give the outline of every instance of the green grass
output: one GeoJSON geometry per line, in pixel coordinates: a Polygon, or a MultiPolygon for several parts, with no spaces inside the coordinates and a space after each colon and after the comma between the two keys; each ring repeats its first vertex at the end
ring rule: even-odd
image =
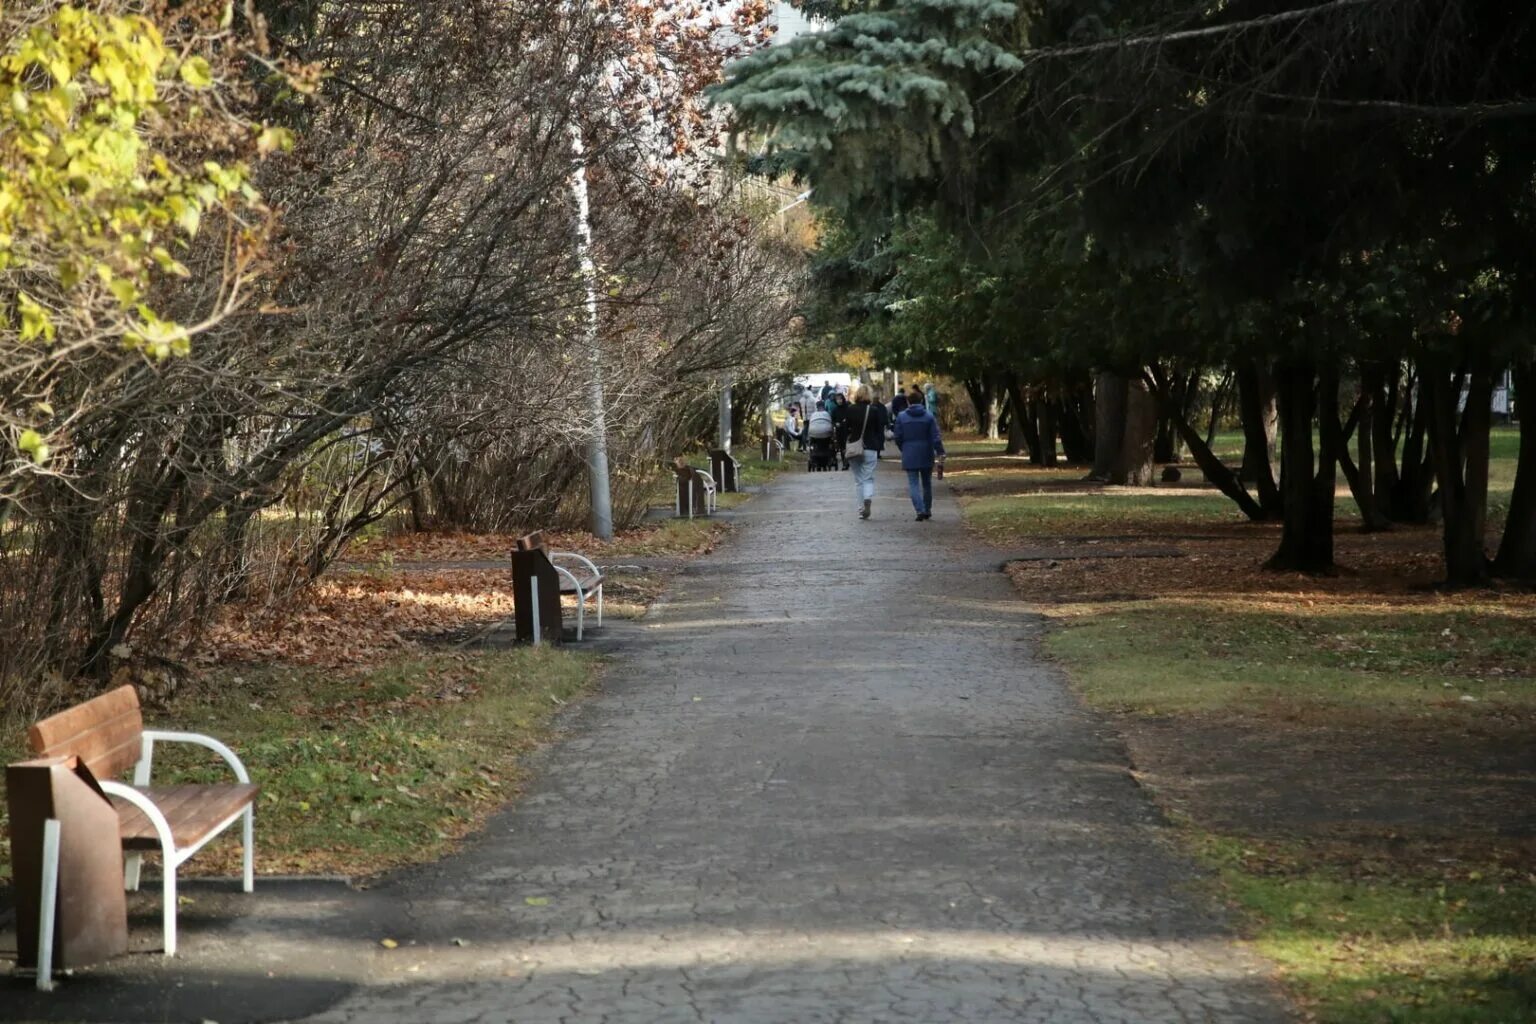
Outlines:
{"type": "MultiPolygon", "coordinates": [[[[239,754],[262,791],[257,808],[258,870],[265,873],[370,873],[396,865],[433,859],[514,793],[520,778],[518,761],[545,736],[551,717],[593,681],[597,663],[588,657],[548,648],[432,654],[347,674],[310,669],[262,668],[221,669],[165,712],[147,711],[150,725],[208,733],[227,742],[239,754]]],[[[155,782],[216,780],[229,776],[194,749],[166,746],[157,752],[155,782]]],[[[238,856],[238,842],[221,840],[187,863],[192,872],[232,873],[238,856]]],[[[19,725],[11,722],[2,754],[12,761],[20,754],[19,725]]],[[[9,861],[0,862],[0,877],[9,877],[9,861]]]]}
{"type": "Polygon", "coordinates": [[[620,532],[614,540],[599,548],[591,545],[584,552],[594,557],[598,555],[609,558],[621,557],[670,556],[691,554],[704,550],[714,543],[725,528],[725,524],[705,518],[687,519],[669,518],[655,521],[635,530],[620,532]]]}
{"type": "Polygon", "coordinates": [[[991,542],[1001,543],[1020,538],[1047,536],[1118,535],[1156,531],[1174,527],[1185,533],[1201,527],[1246,522],[1246,518],[1228,498],[1213,491],[1179,491],[1153,488],[1140,491],[1131,490],[1066,493],[1044,492],[980,496],[963,502],[967,522],[991,542]]]}
{"type": "Polygon", "coordinates": [[[1536,617],[1529,607],[1513,608],[1491,601],[1444,610],[1428,606],[1400,606],[1371,610],[1356,607],[1311,612],[1237,608],[1214,601],[1146,603],[1114,608],[1069,622],[1046,639],[1047,651],[1071,668],[1074,681],[1093,705],[1120,712],[1171,714],[1234,709],[1269,701],[1412,711],[1472,695],[1482,704],[1536,704],[1536,617]]]}
{"type": "Polygon", "coordinates": [[[1460,877],[1352,877],[1331,869],[1308,869],[1306,850],[1290,851],[1277,872],[1274,858],[1233,839],[1204,835],[1197,844],[1202,859],[1216,870],[1222,888],[1256,935],[1256,948],[1278,965],[1289,986],[1301,996],[1320,1024],[1522,1024],[1536,1018],[1536,886],[1522,878],[1489,879],[1474,869],[1460,877]]]}
{"type": "MultiPolygon", "coordinates": [[[[1536,706],[1536,614],[1490,601],[1447,609],[1424,607],[1310,609],[1242,608],[1215,601],[1100,606],[1089,618],[1071,618],[1045,641],[1090,705],[1122,714],[1172,716],[1251,713],[1266,706],[1376,730],[1435,718],[1451,730],[1458,719],[1503,714],[1536,706]]],[[[1257,950],[1276,964],[1287,987],[1319,1024],[1518,1024],[1536,1020],[1536,877],[1496,867],[1457,867],[1434,875],[1386,862],[1351,872],[1302,842],[1283,844],[1206,831],[1197,822],[1175,815],[1198,857],[1213,870],[1223,895],[1239,912],[1257,950]]],[[[1260,775],[1274,767],[1254,765],[1260,775]]]]}
{"type": "MultiPolygon", "coordinates": [[[[1521,596],[1396,594],[1389,600],[1361,592],[1347,581],[1298,594],[1255,573],[1247,590],[1204,581],[1197,566],[1185,563],[1166,571],[1130,564],[1123,573],[1089,576],[1148,599],[1127,601],[1102,592],[1052,609],[1060,625],[1044,641],[1089,705],[1117,715],[1159,717],[1136,732],[1152,785],[1181,760],[1159,745],[1216,742],[1225,723],[1261,721],[1283,736],[1295,729],[1303,751],[1308,729],[1380,729],[1408,755],[1442,728],[1448,736],[1514,735],[1536,705],[1536,609],[1521,596]]],[[[1408,854],[1365,833],[1333,846],[1297,823],[1288,842],[1215,832],[1180,809],[1228,811],[1250,795],[1220,779],[1192,782],[1169,774],[1170,810],[1196,855],[1211,868],[1224,897],[1236,908],[1258,951],[1272,960],[1309,1019],[1324,1024],[1515,1024],[1536,1021],[1536,876],[1510,867],[1509,846],[1495,833],[1459,844],[1454,868],[1440,863],[1446,838],[1401,826],[1408,854]]],[[[1056,470],[1026,469],[1020,461],[952,462],[967,522],[993,544],[1043,537],[1129,535],[1171,539],[1242,520],[1229,501],[1211,490],[1168,487],[1090,491],[1056,470]]],[[[1313,765],[1280,764],[1282,744],[1252,748],[1251,775],[1279,786],[1291,771],[1325,773],[1340,767],[1323,752],[1313,765]]],[[[1519,437],[1502,429],[1494,435],[1490,510],[1497,518],[1512,484],[1519,437]]],[[[997,442],[972,441],[949,445],[958,454],[1000,452],[997,442]]],[[[1292,809],[1262,806],[1275,817],[1210,817],[1209,821],[1285,821],[1292,809]]],[[[1488,777],[1513,807],[1519,804],[1518,781],[1488,777]]],[[[1235,460],[1241,453],[1241,436],[1218,438],[1218,453],[1235,460]]],[[[1029,587],[1050,590],[1050,572],[1030,573],[1029,587]]],[[[1340,521],[1356,513],[1352,500],[1339,498],[1340,521]]],[[[1080,580],[1059,595],[1070,602],[1080,580]]]]}
{"type": "MultiPolygon", "coordinates": [[[[1118,535],[1157,532],[1199,533],[1200,528],[1247,521],[1233,502],[1212,488],[1160,486],[1101,490],[1085,483],[1080,491],[1071,487],[1081,470],[1065,474],[1028,466],[1021,458],[1014,465],[988,467],[984,476],[1018,482],[1013,493],[994,493],[962,498],[968,523],[994,545],[1044,536],[1118,535]],[[1054,493],[1041,487],[1069,487],[1066,492],[1054,493]]],[[[1518,429],[1500,427],[1492,435],[1488,518],[1496,528],[1506,514],[1513,485],[1519,444],[1518,429]]],[[[947,447],[954,454],[1000,454],[1003,443],[976,439],[951,441],[947,447]]],[[[1338,478],[1340,494],[1336,502],[1336,515],[1341,524],[1357,520],[1360,513],[1341,472],[1338,478]]],[[[1242,434],[1218,434],[1214,450],[1232,463],[1241,460],[1242,434]]],[[[963,493],[975,472],[964,461],[954,464],[956,484],[963,493]]],[[[1201,473],[1186,458],[1183,469],[1187,481],[1201,481],[1201,473]]]]}

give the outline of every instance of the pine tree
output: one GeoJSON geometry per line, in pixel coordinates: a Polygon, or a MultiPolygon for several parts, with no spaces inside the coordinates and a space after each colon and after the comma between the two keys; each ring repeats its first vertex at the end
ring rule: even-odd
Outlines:
{"type": "Polygon", "coordinates": [[[913,205],[932,193],[937,180],[963,152],[963,143],[976,133],[975,95],[1023,65],[1003,42],[1016,23],[1018,6],[998,0],[913,0],[893,8],[845,15],[829,29],[760,52],[733,65],[713,98],[733,107],[738,131],[762,139],[761,165],[811,182],[822,205],[861,211],[913,205]]]}

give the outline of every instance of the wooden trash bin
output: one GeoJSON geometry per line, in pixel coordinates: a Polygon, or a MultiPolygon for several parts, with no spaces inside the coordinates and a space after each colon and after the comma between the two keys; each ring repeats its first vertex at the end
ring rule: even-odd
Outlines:
{"type": "Polygon", "coordinates": [[[77,968],[126,952],[128,945],[124,866],[118,813],[85,765],[70,754],[10,764],[6,770],[19,966],[36,970],[46,957],[39,942],[44,920],[44,904],[51,895],[54,905],[51,969],[77,968]],[[48,821],[58,821],[57,866],[51,894],[43,893],[43,880],[53,869],[45,863],[44,838],[48,821]]]}
{"type": "Polygon", "coordinates": [[[562,642],[562,614],[560,577],[543,546],[542,532],[535,532],[518,538],[511,556],[513,580],[515,639],[520,643],[562,642]]]}
{"type": "Polygon", "coordinates": [[[676,513],[679,518],[691,518],[710,515],[716,508],[716,484],[712,474],[689,466],[683,458],[679,457],[672,462],[677,481],[676,513]]]}

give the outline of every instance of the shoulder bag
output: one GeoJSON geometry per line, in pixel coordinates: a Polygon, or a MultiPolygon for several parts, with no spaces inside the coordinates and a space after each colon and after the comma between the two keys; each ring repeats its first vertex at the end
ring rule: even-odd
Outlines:
{"type": "Polygon", "coordinates": [[[845,450],[845,459],[862,458],[865,448],[863,441],[873,406],[870,404],[866,406],[866,413],[859,433],[856,437],[850,437],[846,443],[845,450]]]}

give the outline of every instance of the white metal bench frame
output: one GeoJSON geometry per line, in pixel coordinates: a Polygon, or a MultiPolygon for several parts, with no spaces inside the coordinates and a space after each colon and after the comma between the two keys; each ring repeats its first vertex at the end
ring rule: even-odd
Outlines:
{"type": "MultiPolygon", "coordinates": [[[[162,862],[164,954],[173,957],[177,948],[177,869],[210,841],[236,822],[243,819],[243,891],[252,893],[254,878],[254,802],[226,818],[197,842],[187,847],[177,847],[169,822],[150,797],[135,787],[149,786],[155,742],[182,743],[204,747],[220,755],[241,784],[249,784],[251,780],[243,762],[226,744],[204,734],[144,729],[142,734],[140,759],[135,766],[132,786],[113,780],[101,780],[99,784],[106,794],[119,797],[141,810],[154,827],[161,848],[162,862]]],[[[131,851],[126,855],[125,889],[138,892],[143,852],[131,851]]]]}
{"type": "Polygon", "coordinates": [[[595,595],[595,603],[597,619],[596,626],[601,629],[603,614],[603,585],[602,574],[594,562],[585,556],[575,552],[549,551],[546,556],[553,568],[575,587],[577,618],[576,639],[579,643],[584,637],[585,608],[587,600],[595,595]],[[560,564],[559,559],[575,560],[579,568],[587,570],[591,575],[584,580],[569,568],[560,564]]]}

